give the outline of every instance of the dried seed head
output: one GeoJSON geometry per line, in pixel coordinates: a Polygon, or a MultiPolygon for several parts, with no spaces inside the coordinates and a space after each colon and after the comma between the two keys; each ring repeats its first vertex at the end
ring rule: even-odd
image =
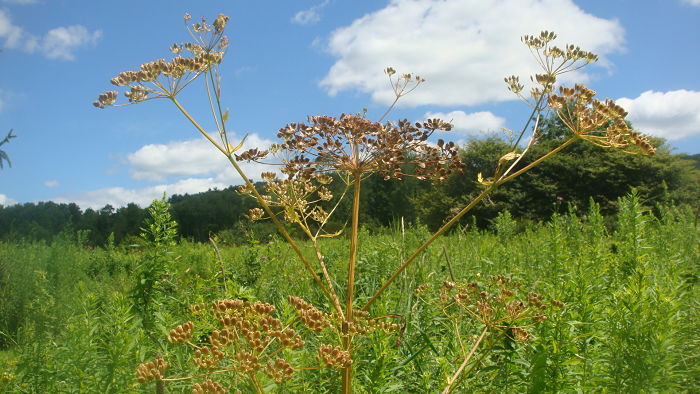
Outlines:
{"type": "Polygon", "coordinates": [[[215,30],[216,33],[222,33],[229,19],[229,17],[223,14],[219,14],[218,16],[213,23],[215,30]]]}
{"type": "Polygon", "coordinates": [[[513,336],[514,341],[523,342],[530,341],[531,337],[530,333],[523,328],[519,327],[514,327],[511,329],[513,336]]]}
{"type": "Polygon", "coordinates": [[[113,91],[109,91],[99,95],[97,100],[93,103],[94,106],[102,109],[106,106],[112,105],[115,103],[118,93],[119,92],[113,91]]]}
{"type": "Polygon", "coordinates": [[[192,332],[195,325],[190,321],[186,322],[186,323],[179,325],[174,329],[172,329],[167,337],[168,341],[172,343],[183,343],[187,341],[192,337],[192,332]]]}
{"type": "Polygon", "coordinates": [[[265,212],[260,208],[251,208],[248,213],[245,217],[252,221],[255,221],[263,219],[265,212]]]}
{"type": "Polygon", "coordinates": [[[342,369],[348,367],[352,364],[352,360],[348,351],[342,350],[339,346],[335,346],[324,344],[320,345],[318,354],[319,360],[322,364],[330,368],[337,369],[342,369]]]}
{"type": "Polygon", "coordinates": [[[618,149],[628,153],[638,153],[628,149],[634,147],[645,154],[654,154],[655,150],[646,137],[640,135],[629,127],[624,118],[628,114],[624,109],[611,100],[600,101],[594,98],[596,92],[583,85],[578,84],[573,88],[560,87],[559,94],[553,94],[548,97],[548,104],[550,108],[554,109],[561,120],[574,134],[596,145],[606,148],[618,149]]]}
{"type": "Polygon", "coordinates": [[[269,361],[264,371],[267,375],[275,380],[275,382],[279,384],[291,378],[294,372],[294,370],[290,364],[285,360],[281,358],[277,358],[274,363],[269,361]]]}
{"type": "Polygon", "coordinates": [[[163,374],[168,365],[159,355],[155,360],[147,363],[140,364],[137,368],[137,379],[140,383],[144,383],[157,380],[161,380],[163,378],[163,374]]]}
{"type": "Polygon", "coordinates": [[[221,384],[208,379],[202,383],[197,383],[193,385],[192,390],[192,394],[203,394],[208,393],[217,394],[221,394],[225,393],[225,390],[221,384]]]}

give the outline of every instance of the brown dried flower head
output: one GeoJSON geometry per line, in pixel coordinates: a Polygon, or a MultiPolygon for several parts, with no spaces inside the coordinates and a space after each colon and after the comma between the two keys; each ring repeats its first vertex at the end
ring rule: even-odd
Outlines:
{"type": "Polygon", "coordinates": [[[144,383],[157,380],[162,380],[164,372],[168,365],[168,363],[162,359],[159,355],[155,360],[147,363],[140,364],[137,368],[137,379],[140,383],[144,383]]]}
{"type": "Polygon", "coordinates": [[[339,346],[335,346],[327,344],[322,344],[319,348],[318,355],[319,361],[325,366],[335,369],[342,369],[348,367],[352,364],[352,360],[348,351],[342,350],[339,346]]]}
{"type": "Polygon", "coordinates": [[[395,125],[389,123],[383,124],[368,120],[361,116],[343,114],[339,119],[327,116],[310,116],[307,123],[292,123],[279,130],[278,135],[284,142],[278,145],[278,149],[287,153],[290,158],[285,160],[283,172],[290,177],[308,179],[314,174],[332,172],[343,174],[354,174],[379,173],[387,179],[393,178],[400,179],[405,176],[414,176],[420,179],[442,180],[453,170],[461,167],[456,145],[450,142],[446,143],[440,140],[436,146],[427,143],[427,139],[437,130],[449,130],[453,127],[448,123],[440,120],[430,119],[423,123],[412,124],[404,119],[395,125]],[[414,165],[416,175],[408,175],[401,166],[414,165]]]}
{"type": "MultiPolygon", "coordinates": [[[[171,52],[177,55],[169,61],[160,59],[142,64],[138,70],[125,71],[110,80],[112,84],[118,86],[123,86],[129,90],[124,93],[130,104],[156,98],[171,98],[178,94],[183,88],[203,73],[207,72],[218,66],[223,59],[227,47],[228,41],[223,32],[229,18],[221,13],[211,26],[203,19],[198,23],[188,25],[188,30],[193,39],[192,43],[174,44],[169,48],[171,52]],[[190,57],[180,56],[189,51],[190,57]]],[[[93,105],[99,108],[116,105],[117,91],[110,91],[99,95],[93,105]]],[[[190,18],[186,13],[184,21],[188,22],[190,18]]]]}
{"type": "Polygon", "coordinates": [[[294,372],[293,367],[285,360],[281,358],[277,358],[274,362],[268,362],[264,372],[270,377],[274,379],[276,383],[280,384],[287,380],[291,378],[294,372]]]}
{"type": "Polygon", "coordinates": [[[574,88],[560,87],[559,94],[552,94],[548,99],[548,106],[553,109],[564,124],[576,135],[596,145],[606,148],[613,148],[629,153],[639,153],[654,154],[656,150],[646,138],[630,128],[625,120],[627,112],[613,101],[608,99],[603,102],[594,98],[596,92],[578,83],[574,88]]]}
{"type": "Polygon", "coordinates": [[[186,322],[186,323],[179,325],[174,329],[170,330],[169,334],[167,337],[168,341],[172,343],[183,343],[189,340],[192,336],[192,331],[195,325],[190,321],[186,322]]]}
{"type": "Polygon", "coordinates": [[[526,35],[521,38],[522,42],[528,47],[544,72],[529,77],[535,85],[530,91],[530,98],[535,101],[531,102],[522,94],[525,87],[519,80],[518,76],[507,76],[504,80],[509,90],[525,101],[540,109],[542,101],[551,94],[559,76],[563,74],[577,70],[592,62],[596,62],[599,58],[594,53],[585,51],[575,45],[566,45],[562,48],[553,45],[552,43],[557,37],[554,32],[543,31],[537,36],[526,35]]]}
{"type": "Polygon", "coordinates": [[[208,393],[217,394],[221,394],[225,393],[225,390],[221,384],[217,382],[208,379],[201,383],[197,383],[193,385],[192,390],[192,394],[203,394],[208,393]]]}

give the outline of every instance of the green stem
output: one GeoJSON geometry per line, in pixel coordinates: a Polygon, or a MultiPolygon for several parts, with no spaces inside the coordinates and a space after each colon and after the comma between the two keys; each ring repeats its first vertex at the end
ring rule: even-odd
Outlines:
{"type": "Polygon", "coordinates": [[[480,336],[471,349],[469,353],[464,360],[458,369],[448,381],[447,385],[441,394],[448,394],[452,391],[452,387],[459,377],[462,372],[469,362],[471,358],[483,339],[486,334],[488,330],[488,327],[485,327],[480,336]]]}
{"type": "MultiPolygon", "coordinates": [[[[359,229],[359,219],[360,197],[362,174],[360,171],[353,174],[353,204],[350,245],[350,251],[348,271],[348,278],[346,300],[346,318],[343,327],[343,343],[345,351],[352,352],[352,337],[348,332],[349,325],[353,320],[353,306],[354,286],[356,269],[359,229]]],[[[343,369],[343,388],[342,392],[347,394],[352,392],[352,365],[343,369]]]]}
{"type": "Polygon", "coordinates": [[[493,191],[496,187],[522,174],[563,149],[575,141],[579,136],[574,136],[559,146],[528,165],[508,176],[500,179],[490,185],[485,189],[473,200],[464,208],[451,219],[436,231],[432,236],[416,249],[414,253],[405,260],[401,265],[382,285],[360,310],[366,311],[406,267],[410,264],[434,241],[451,227],[477,204],[493,191]]]}
{"type": "Polygon", "coordinates": [[[371,305],[399,275],[407,266],[411,263],[434,241],[446,231],[478,203],[488,195],[496,185],[492,184],[481,192],[472,202],[464,208],[456,215],[439,229],[427,240],[414,251],[391,276],[391,277],[384,282],[380,288],[367,302],[360,310],[366,311],[371,305]]]}
{"type": "MultiPolygon", "coordinates": [[[[170,97],[171,100],[183,114],[195,127],[207,139],[220,151],[226,156],[246,185],[253,193],[259,204],[274,223],[279,231],[285,239],[292,247],[309,273],[318,285],[321,290],[333,305],[339,305],[336,299],[335,303],[333,297],[320,278],[313,269],[297,244],[289,234],[257,190],[251,180],[247,177],[231,154],[217,143],[189,114],[174,97],[170,97]]],[[[337,311],[342,315],[342,309],[337,311]]]]}

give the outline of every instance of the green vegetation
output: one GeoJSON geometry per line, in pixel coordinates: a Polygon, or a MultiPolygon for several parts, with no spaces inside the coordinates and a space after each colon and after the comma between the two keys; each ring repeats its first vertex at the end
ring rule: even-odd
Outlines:
{"type": "MultiPolygon", "coordinates": [[[[545,73],[531,76],[534,86],[526,97],[517,76],[505,77],[506,87],[533,108],[522,129],[507,140],[472,141],[462,152],[453,142],[426,142],[436,131],[450,131],[453,125],[438,119],[381,123],[399,99],[426,81],[418,76],[384,69],[396,99],[377,123],[360,114],[309,117],[306,123],[290,123],[278,131],[279,142],[266,151],[257,148],[241,151],[244,141],[230,142],[226,127],[230,111],[222,109],[218,69],[229,42],[223,34],[229,17],[191,24],[184,15],[193,42],[170,47],[178,56],[142,64],[138,70],[122,72],[110,82],[124,89],[129,104],[117,104],[118,91],[104,92],[93,104],[100,109],[160,99],[171,103],[229,162],[245,183],[237,190],[257,203],[244,215],[256,224],[238,231],[199,219],[206,226],[190,238],[209,241],[211,246],[177,239],[178,217],[164,199],[153,203],[137,238],[111,232],[103,239],[89,239],[91,229],[68,230],[48,243],[4,243],[2,272],[8,293],[0,311],[10,317],[2,330],[8,368],[2,383],[12,390],[71,391],[130,391],[148,386],[156,391],[226,392],[450,392],[632,391],[673,391],[698,388],[696,322],[687,318],[696,315],[698,232],[685,203],[696,201],[697,171],[687,162],[659,149],[659,144],[636,132],[625,120],[626,112],[612,101],[594,98],[595,92],[582,85],[554,88],[558,77],[597,60],[597,56],[572,45],[554,47],[555,34],[547,31],[522,38],[545,73]],[[179,102],[177,94],[197,80],[203,81],[217,133],[209,133],[179,102]],[[240,162],[276,160],[278,172],[262,172],[260,185],[251,183],[240,162]],[[652,155],[663,152],[658,159],[632,161],[627,154],[652,155]],[[591,199],[586,192],[593,184],[605,188],[591,199]],[[584,174],[582,185],[572,183],[571,173],[584,174]],[[248,242],[247,246],[224,245],[221,241],[248,242]],[[510,182],[513,190],[503,195],[501,186],[510,182]],[[557,160],[563,151],[570,154],[568,161],[557,160]],[[87,240],[105,249],[88,249],[87,240]],[[137,374],[125,379],[128,366],[137,374]]],[[[195,208],[181,210],[182,223],[198,218],[195,208]]],[[[67,215],[79,225],[81,213],[68,205],[67,215]]],[[[105,206],[95,223],[111,217],[114,209],[105,206]]],[[[138,210],[131,209],[127,223],[132,226],[138,210]]]]}
{"type": "MultiPolygon", "coordinates": [[[[547,223],[522,225],[503,212],[488,231],[465,226],[433,243],[420,258],[420,263],[408,269],[375,305],[376,310],[396,313],[400,329],[392,335],[378,335],[356,353],[355,391],[360,392],[437,392],[460,365],[460,337],[466,346],[483,332],[475,320],[464,316],[457,323],[436,306],[442,293],[453,296],[459,287],[474,281],[485,288],[493,275],[505,275],[520,283],[515,297],[533,291],[562,301],[565,305],[546,314],[548,319],[531,330],[527,343],[487,337],[472,358],[479,367],[456,383],[458,392],[697,392],[700,388],[700,338],[698,281],[700,238],[689,209],[667,205],[656,206],[654,216],[634,194],[619,201],[620,213],[606,221],[595,206],[580,215],[556,214],[547,223]],[[448,292],[444,281],[454,282],[455,288],[448,292]]],[[[287,294],[317,294],[308,301],[321,306],[322,296],[300,266],[292,262],[294,251],[282,240],[235,247],[219,246],[220,260],[211,246],[184,241],[167,247],[167,272],[161,272],[152,296],[155,320],[154,337],[130,298],[141,280],[143,263],[162,256],[162,247],[144,239],[138,247],[85,248],[78,236],[64,236],[50,243],[0,243],[0,327],[2,346],[0,392],[126,392],[152,389],[137,383],[135,367],[160,355],[169,363],[164,377],[184,376],[196,372],[181,344],[164,342],[168,330],[186,321],[202,319],[189,306],[227,298],[260,301],[276,306],[278,317],[285,323],[294,322],[296,314],[286,303],[287,294]]],[[[424,227],[396,228],[371,234],[362,230],[358,269],[362,275],[356,286],[359,298],[366,298],[394,268],[401,257],[429,235],[424,227]]],[[[279,385],[264,376],[261,385],[276,392],[334,392],[339,383],[337,375],[325,369],[296,370],[291,379],[279,385]]],[[[342,273],[347,239],[330,239],[322,241],[330,271],[342,273]]],[[[318,369],[316,354],[305,347],[292,353],[294,365],[318,369]]],[[[247,392],[251,388],[231,374],[216,374],[217,382],[247,392]]],[[[193,340],[200,344],[213,327],[196,324],[193,340]]],[[[187,391],[192,382],[167,382],[167,392],[187,391]]],[[[304,341],[313,342],[313,337],[303,334],[304,341]]]]}

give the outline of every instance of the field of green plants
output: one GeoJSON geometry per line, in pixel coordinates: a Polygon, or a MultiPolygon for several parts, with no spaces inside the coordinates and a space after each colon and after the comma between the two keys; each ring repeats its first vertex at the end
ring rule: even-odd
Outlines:
{"type": "MultiPolygon", "coordinates": [[[[697,205],[674,203],[671,191],[686,190],[696,199],[692,182],[678,184],[661,175],[656,197],[635,188],[625,171],[601,170],[602,178],[619,179],[614,189],[632,187],[628,196],[596,199],[607,204],[604,210],[591,198],[584,212],[573,199],[564,215],[564,198],[555,193],[557,213],[548,220],[518,221],[499,205],[500,185],[532,175],[548,196],[561,190],[547,182],[547,175],[528,172],[563,151],[585,145],[629,155],[629,161],[656,154],[659,143],[639,133],[624,119],[628,112],[612,101],[595,98],[596,92],[579,83],[570,88],[557,84],[558,77],[597,61],[598,56],[573,45],[555,46],[556,34],[548,31],[521,38],[543,70],[529,79],[536,85],[528,92],[517,76],[505,77],[506,87],[533,108],[523,127],[484,156],[465,154],[456,143],[430,139],[434,133],[452,130],[453,124],[440,119],[384,121],[399,99],[426,81],[417,75],[384,69],[396,98],[378,122],[366,119],[366,113],[310,116],[306,123],[289,123],[278,131],[279,142],[265,150],[255,147],[244,150],[245,139],[234,141],[226,126],[230,112],[221,104],[221,78],[217,71],[229,44],[224,32],[229,17],[221,14],[210,24],[183,16],[192,42],[172,45],[173,60],[158,59],[117,75],[109,82],[123,90],[128,103],[118,105],[116,89],[100,94],[93,105],[101,109],[158,100],[168,101],[226,159],[244,182],[235,192],[257,203],[244,217],[264,224],[238,223],[239,230],[204,231],[199,243],[178,235],[178,224],[165,197],[149,206],[140,234],[115,240],[114,232],[97,244],[88,230],[66,225],[60,236],[25,238],[15,228],[0,246],[0,391],[48,393],[80,392],[307,393],[381,393],[700,392],[700,326],[698,322],[700,246],[697,205]],[[373,225],[372,214],[360,208],[386,202],[401,206],[388,195],[366,193],[372,175],[387,181],[428,181],[437,193],[405,198],[432,219],[422,226],[418,215],[406,226],[402,218],[389,227],[373,225]],[[216,132],[210,132],[178,101],[179,92],[196,81],[203,83],[216,132]],[[241,168],[244,161],[272,165],[255,184],[241,168]],[[492,207],[493,220],[478,215],[475,206],[492,207]]],[[[524,205],[539,205],[546,199],[515,181],[515,194],[524,205]]],[[[585,154],[581,162],[569,161],[571,168],[593,167],[585,154]]],[[[24,226],[51,235],[36,222],[24,226]]],[[[80,209],[74,205],[67,212],[80,219],[80,209]]],[[[598,184],[583,188],[591,195],[598,184]]]]}
{"type": "MultiPolygon", "coordinates": [[[[353,355],[355,392],[442,392],[449,384],[454,392],[700,392],[700,293],[698,289],[700,238],[691,209],[669,206],[654,207],[653,213],[633,194],[618,202],[619,214],[605,219],[594,207],[588,212],[554,216],[548,223],[521,225],[506,212],[500,214],[489,231],[464,226],[435,241],[372,306],[372,315],[380,317],[357,342],[353,355]],[[513,304],[538,313],[531,320],[512,313],[513,304]]],[[[295,309],[300,303],[287,297],[296,294],[325,314],[332,311],[286,241],[278,239],[245,245],[207,244],[174,241],[176,228],[168,221],[167,204],[155,204],[140,244],[91,249],[83,246],[84,234],[67,234],[52,243],[0,243],[0,392],[182,392],[196,389],[216,391],[212,379],[229,392],[338,392],[342,378],[319,351],[323,338],[295,309]],[[256,301],[274,306],[274,316],[301,339],[298,345],[262,351],[254,379],[243,378],[241,358],[236,368],[203,369],[216,355],[203,355],[201,350],[217,326],[215,300],[240,299],[253,309],[256,301]],[[139,382],[136,368],[159,357],[167,363],[158,381],[139,382]],[[170,330],[189,321],[194,322],[188,345],[177,341],[178,333],[170,330]],[[292,369],[275,364],[273,356],[282,354],[292,369]]],[[[399,224],[383,232],[360,231],[355,294],[359,304],[369,298],[409,252],[431,235],[422,226],[404,228],[399,224]]],[[[348,246],[343,236],[319,243],[332,278],[345,278],[348,246]]],[[[234,340],[232,347],[242,354],[250,342],[234,340]]],[[[301,243],[304,254],[313,252],[311,245],[301,243]]]]}

